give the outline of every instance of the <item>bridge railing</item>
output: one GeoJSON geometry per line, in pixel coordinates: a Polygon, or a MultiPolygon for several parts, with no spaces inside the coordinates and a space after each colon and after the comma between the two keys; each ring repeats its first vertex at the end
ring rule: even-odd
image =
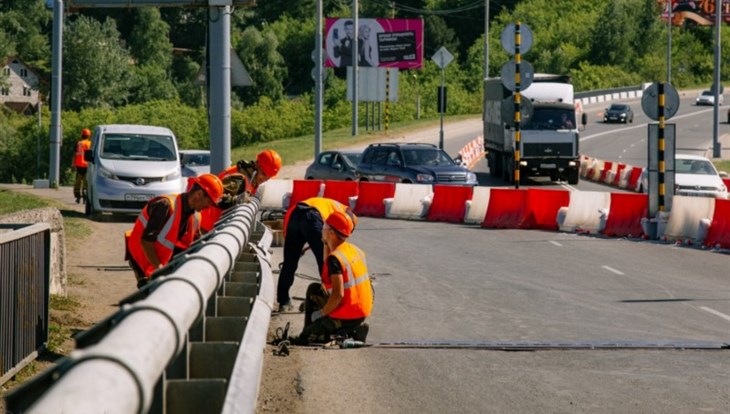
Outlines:
{"type": "Polygon", "coordinates": [[[76,338],[77,349],[50,369],[8,396],[7,403],[9,412],[39,413],[90,412],[125,413],[254,413],[263,362],[263,355],[274,297],[269,248],[272,238],[271,232],[255,220],[260,205],[255,201],[230,209],[218,223],[214,231],[196,243],[153,276],[152,282],[123,301],[119,311],[76,338]]]}
{"type": "Polygon", "coordinates": [[[4,383],[35,358],[44,347],[48,339],[49,305],[49,287],[51,240],[50,226],[44,223],[32,224],[0,224],[0,384],[4,383]]]}

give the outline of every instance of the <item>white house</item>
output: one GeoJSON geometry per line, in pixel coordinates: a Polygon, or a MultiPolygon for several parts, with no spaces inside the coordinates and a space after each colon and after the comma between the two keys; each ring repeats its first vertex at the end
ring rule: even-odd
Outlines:
{"type": "Polygon", "coordinates": [[[38,110],[38,105],[41,99],[38,91],[39,79],[37,75],[24,63],[19,59],[15,57],[8,57],[0,75],[0,103],[19,113],[31,114],[38,110]]]}

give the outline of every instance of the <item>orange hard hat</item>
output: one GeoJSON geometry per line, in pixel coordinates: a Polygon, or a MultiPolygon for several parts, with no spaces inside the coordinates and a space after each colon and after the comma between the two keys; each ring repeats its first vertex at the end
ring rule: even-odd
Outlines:
{"type": "Polygon", "coordinates": [[[83,128],[81,132],[81,136],[84,137],[90,137],[91,135],[91,131],[87,128],[83,128]]]}
{"type": "Polygon", "coordinates": [[[224,189],[222,182],[219,177],[213,174],[206,173],[199,176],[196,181],[197,185],[203,189],[213,202],[217,204],[220,200],[223,194],[224,189]]]}
{"type": "Polygon", "coordinates": [[[358,222],[358,219],[354,212],[348,207],[347,207],[345,211],[345,212],[351,220],[353,225],[353,232],[358,222]]]}
{"type": "Polygon", "coordinates": [[[282,165],[282,161],[280,156],[277,152],[273,150],[268,149],[259,153],[256,158],[256,162],[263,173],[270,178],[272,178],[277,175],[282,165]]]}
{"type": "Polygon", "coordinates": [[[349,237],[352,233],[354,226],[353,222],[349,215],[340,211],[336,211],[330,214],[326,220],[326,224],[332,228],[346,237],[349,237]]]}

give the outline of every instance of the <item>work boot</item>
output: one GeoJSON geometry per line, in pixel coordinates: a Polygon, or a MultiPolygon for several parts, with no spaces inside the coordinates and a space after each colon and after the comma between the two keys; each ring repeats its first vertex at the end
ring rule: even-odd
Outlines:
{"type": "Polygon", "coordinates": [[[77,196],[75,199],[75,201],[78,205],[80,202],[80,197],[77,196]]]}
{"type": "Polygon", "coordinates": [[[288,302],[281,304],[279,304],[278,311],[280,313],[293,311],[293,306],[290,300],[288,302]]]}
{"type": "Polygon", "coordinates": [[[359,341],[366,342],[366,340],[369,330],[369,325],[365,322],[363,322],[363,323],[353,328],[352,327],[351,333],[354,340],[359,341]]]}

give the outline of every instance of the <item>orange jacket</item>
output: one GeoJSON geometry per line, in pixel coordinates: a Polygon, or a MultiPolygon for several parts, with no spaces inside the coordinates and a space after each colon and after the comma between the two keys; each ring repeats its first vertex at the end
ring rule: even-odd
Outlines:
{"type": "Polygon", "coordinates": [[[91,149],[91,141],[88,139],[84,139],[77,142],[73,162],[73,167],[87,168],[88,164],[86,160],[85,162],[84,155],[85,151],[91,149]]]}
{"type": "MultiPolygon", "coordinates": [[[[177,239],[182,211],[182,195],[164,195],[170,202],[172,213],[161,230],[154,244],[155,251],[160,263],[164,265],[168,263],[172,256],[175,248],[187,249],[194,240],[199,231],[200,213],[194,213],[189,217],[186,232],[181,239],[177,239]]],[[[147,209],[148,203],[143,209],[138,217],[132,230],[125,233],[125,239],[128,251],[132,258],[144,272],[147,278],[156,270],[147,259],[142,248],[142,235],[150,218],[147,209]]],[[[160,197],[150,200],[155,201],[160,197]]]]}
{"type": "MultiPolygon", "coordinates": [[[[355,319],[367,317],[371,314],[373,302],[373,292],[364,254],[359,248],[347,242],[343,242],[329,255],[335,257],[340,263],[342,270],[344,290],[344,296],[338,307],[327,316],[336,319],[355,319]]],[[[332,285],[328,272],[328,266],[329,258],[326,258],[322,274],[322,282],[327,291],[331,293],[332,285]]]]}

